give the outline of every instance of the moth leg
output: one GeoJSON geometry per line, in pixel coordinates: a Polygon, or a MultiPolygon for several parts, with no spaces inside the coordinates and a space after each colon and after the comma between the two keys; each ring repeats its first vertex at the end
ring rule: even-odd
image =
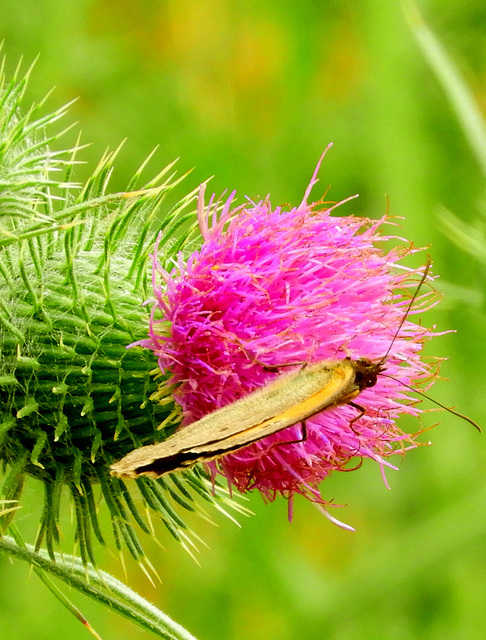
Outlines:
{"type": "Polygon", "coordinates": [[[301,429],[302,437],[301,441],[303,442],[307,440],[307,434],[308,436],[307,429],[307,425],[305,420],[301,422],[301,429]]]}
{"type": "Polygon", "coordinates": [[[303,368],[307,367],[309,363],[306,361],[284,363],[280,365],[276,365],[266,364],[255,357],[248,353],[241,344],[241,349],[249,360],[254,364],[261,366],[265,371],[279,373],[283,368],[290,367],[299,367],[303,368]]]}
{"type": "Polygon", "coordinates": [[[286,363],[279,365],[268,365],[260,363],[266,371],[276,372],[280,372],[280,370],[286,367],[299,367],[304,370],[310,363],[303,361],[298,362],[294,362],[286,363]]]}
{"type": "Polygon", "coordinates": [[[353,418],[350,421],[349,425],[353,432],[357,435],[358,435],[354,428],[353,427],[354,423],[358,420],[364,415],[366,414],[366,409],[362,406],[358,404],[351,401],[350,400],[347,404],[351,406],[360,412],[353,418]]]}
{"type": "Polygon", "coordinates": [[[276,444],[273,446],[279,446],[295,444],[299,443],[304,442],[307,440],[307,430],[306,421],[304,420],[300,423],[301,425],[301,431],[302,437],[299,439],[290,441],[274,443],[276,444]]]}

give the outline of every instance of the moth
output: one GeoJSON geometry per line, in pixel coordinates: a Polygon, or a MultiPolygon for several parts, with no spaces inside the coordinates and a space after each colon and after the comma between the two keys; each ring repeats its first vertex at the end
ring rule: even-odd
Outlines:
{"type": "MultiPolygon", "coordinates": [[[[111,466],[111,473],[116,476],[135,477],[146,475],[156,478],[166,473],[186,469],[198,462],[206,462],[236,451],[288,427],[301,423],[305,440],[305,421],[320,412],[347,403],[360,411],[351,421],[351,425],[365,413],[365,409],[353,401],[363,390],[375,386],[378,377],[385,369],[385,361],[422,285],[426,278],[430,264],[429,260],[419,284],[409,304],[385,356],[376,362],[367,358],[332,360],[324,360],[281,375],[267,385],[229,404],[178,430],[163,442],[137,448],[111,466]]],[[[436,404],[472,424],[480,431],[479,426],[469,418],[430,398],[436,404]]],[[[416,393],[424,395],[413,387],[409,387],[416,393]]]]}
{"type": "Polygon", "coordinates": [[[146,446],[135,449],[111,467],[112,474],[119,476],[137,477],[142,474],[157,477],[168,472],[184,469],[202,461],[209,461],[237,450],[293,425],[300,423],[326,409],[345,403],[351,404],[364,413],[361,407],[351,402],[363,389],[374,386],[383,366],[382,362],[374,363],[367,358],[360,359],[324,360],[278,377],[270,383],[182,428],[161,443],[146,446]]]}

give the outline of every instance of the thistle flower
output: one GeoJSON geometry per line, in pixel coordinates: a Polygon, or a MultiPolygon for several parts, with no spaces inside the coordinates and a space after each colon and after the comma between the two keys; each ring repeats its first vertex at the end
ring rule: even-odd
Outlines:
{"type": "MultiPolygon", "coordinates": [[[[223,511],[223,505],[238,508],[222,488],[216,487],[197,469],[184,478],[168,478],[158,482],[145,479],[137,484],[144,501],[137,503],[127,485],[109,475],[109,465],[135,447],[166,437],[159,426],[177,421],[178,411],[168,387],[150,400],[157,386],[151,373],[156,367],[156,358],[148,349],[126,349],[129,344],[146,336],[150,313],[144,306],[150,284],[149,254],[160,232],[169,257],[175,255],[191,237],[194,214],[187,210],[197,193],[185,195],[157,224],[157,213],[165,199],[181,180],[173,174],[171,165],[138,189],[143,164],[124,192],[111,194],[107,190],[116,152],[104,155],[92,177],[82,187],[71,180],[79,146],[55,153],[51,146],[61,134],[48,136],[48,127],[65,115],[65,108],[35,120],[38,104],[23,115],[20,106],[28,75],[6,84],[0,77],[0,210],[3,216],[0,231],[0,460],[5,474],[0,499],[19,502],[26,477],[42,481],[46,493],[36,546],[44,544],[53,559],[60,537],[59,522],[62,491],[68,489],[76,517],[76,537],[83,563],[94,562],[93,536],[104,544],[105,536],[98,522],[98,487],[110,514],[117,548],[127,547],[137,560],[144,556],[135,526],[151,536],[154,530],[144,513],[150,509],[185,546],[190,542],[190,531],[176,509],[180,507],[208,516],[199,499],[223,511]],[[178,241],[176,230],[184,230],[178,241]]],[[[9,526],[15,513],[9,509],[0,519],[4,531],[9,526]]]]}
{"type": "MultiPolygon", "coordinates": [[[[222,475],[241,492],[256,488],[271,501],[279,494],[291,499],[295,494],[305,495],[325,509],[326,501],[321,495],[319,483],[333,472],[347,470],[369,457],[383,467],[392,466],[387,458],[417,445],[413,435],[403,433],[394,422],[399,415],[420,413],[406,386],[428,381],[432,375],[419,353],[432,332],[404,317],[411,293],[422,273],[397,264],[403,256],[414,252],[413,247],[397,247],[385,252],[380,246],[391,237],[379,235],[387,217],[374,221],[357,217],[336,217],[336,204],[328,207],[322,202],[307,204],[320,162],[300,205],[289,210],[271,206],[269,199],[231,209],[234,193],[227,199],[218,217],[218,204],[213,199],[205,210],[202,189],[198,200],[199,222],[204,241],[200,249],[166,273],[154,254],[154,290],[156,301],[151,320],[149,338],[141,343],[157,355],[160,370],[170,374],[170,382],[175,386],[174,397],[183,408],[185,425],[267,383],[287,366],[327,359],[357,358],[386,359],[386,375],[380,375],[376,386],[361,392],[358,402],[367,410],[356,422],[357,409],[346,404],[323,412],[306,421],[307,439],[302,439],[302,425],[297,425],[207,464],[213,478],[222,475]]],[[[430,304],[430,293],[421,294],[411,314],[417,313],[430,304]]]]}

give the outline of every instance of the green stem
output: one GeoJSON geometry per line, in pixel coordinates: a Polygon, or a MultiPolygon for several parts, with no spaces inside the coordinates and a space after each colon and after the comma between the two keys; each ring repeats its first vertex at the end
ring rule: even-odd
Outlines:
{"type": "Polygon", "coordinates": [[[72,587],[83,593],[108,606],[141,627],[154,633],[165,640],[196,640],[195,637],[123,583],[104,571],[94,569],[91,565],[84,566],[80,558],[55,553],[56,561],[52,561],[44,551],[35,552],[31,545],[19,546],[11,536],[4,536],[0,541],[0,551],[25,561],[32,565],[59,578],[72,587]]]}
{"type": "MultiPolygon", "coordinates": [[[[96,640],[102,640],[79,609],[72,603],[54,583],[45,572],[45,571],[38,566],[34,566],[33,570],[44,584],[68,611],[91,633],[96,640]]],[[[9,530],[13,533],[13,539],[18,546],[25,549],[27,544],[24,542],[20,532],[14,523],[12,524],[9,530]]]]}

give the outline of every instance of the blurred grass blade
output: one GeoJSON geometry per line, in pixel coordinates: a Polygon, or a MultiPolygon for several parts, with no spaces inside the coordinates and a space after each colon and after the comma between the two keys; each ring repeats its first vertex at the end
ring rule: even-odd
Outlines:
{"type": "Polygon", "coordinates": [[[444,233],[459,247],[484,265],[486,262],[486,244],[483,227],[477,224],[469,224],[464,222],[445,207],[440,207],[439,212],[439,216],[442,224],[444,233]]]}
{"type": "Polygon", "coordinates": [[[481,168],[484,175],[486,175],[486,128],[484,119],[472,92],[454,63],[438,39],[425,23],[414,3],[406,3],[406,14],[412,31],[427,61],[443,88],[462,127],[469,144],[481,168]]]}

